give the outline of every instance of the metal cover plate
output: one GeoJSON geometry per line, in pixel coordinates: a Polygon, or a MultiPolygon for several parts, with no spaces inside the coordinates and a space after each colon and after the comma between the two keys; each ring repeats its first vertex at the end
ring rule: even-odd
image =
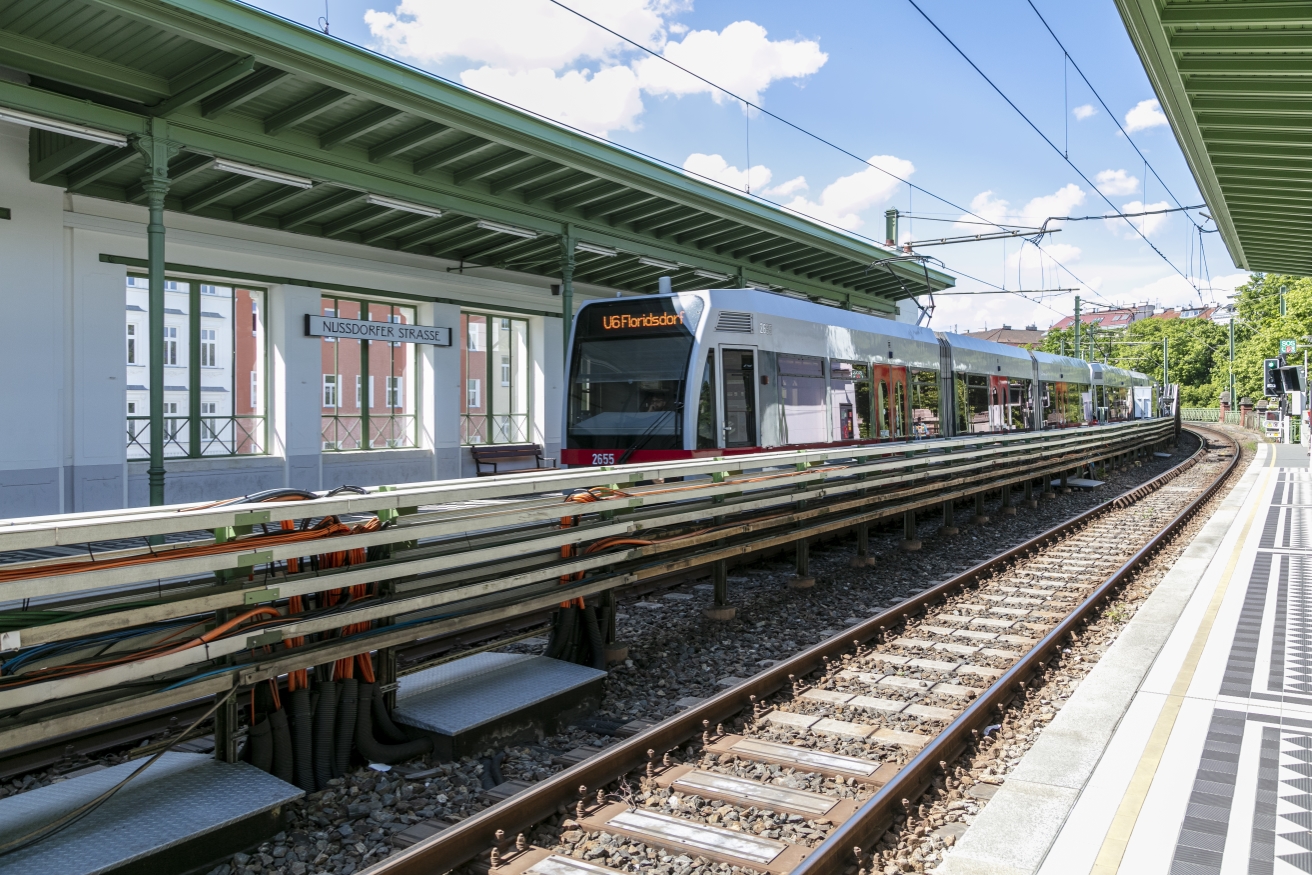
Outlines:
{"type": "Polygon", "coordinates": [[[394,717],[398,722],[444,735],[455,736],[605,677],[607,672],[544,657],[518,654],[481,653],[400,678],[394,717]]]}
{"type": "MultiPolygon", "coordinates": [[[[59,873],[63,875],[90,875],[123,866],[190,839],[275,808],[303,795],[302,791],[248,764],[222,764],[209,755],[169,752],[100,807],[51,838],[0,858],[0,875],[29,875],[33,873],[59,873]]],[[[105,793],[143,763],[136,760],[0,800],[0,845],[41,827],[105,793]]]]}

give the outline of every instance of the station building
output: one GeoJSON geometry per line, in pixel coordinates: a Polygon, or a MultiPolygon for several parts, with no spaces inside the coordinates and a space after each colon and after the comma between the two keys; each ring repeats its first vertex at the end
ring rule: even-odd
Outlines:
{"type": "Polygon", "coordinates": [[[665,277],[672,288],[754,287],[913,322],[920,312],[913,297],[951,284],[951,278],[866,241],[269,14],[226,0],[18,0],[0,3],[0,250],[7,341],[0,346],[9,415],[0,420],[0,517],[212,500],[277,487],[316,489],[472,476],[469,447],[482,443],[535,443],[553,457],[560,449],[566,325],[576,305],[592,297],[656,292],[665,277]]]}

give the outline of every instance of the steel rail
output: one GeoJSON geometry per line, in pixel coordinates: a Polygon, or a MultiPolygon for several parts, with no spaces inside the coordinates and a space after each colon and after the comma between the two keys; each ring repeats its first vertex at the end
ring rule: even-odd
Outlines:
{"type": "MultiPolygon", "coordinates": [[[[750,707],[751,698],[763,699],[789,684],[789,675],[801,678],[824,666],[825,658],[835,658],[955,592],[964,589],[999,568],[1122,505],[1125,496],[1118,496],[920,593],[660,723],[605,750],[368,868],[367,875],[433,875],[469,862],[493,846],[497,829],[508,835],[525,832],[577,798],[577,787],[598,788],[648,762],[647,750],[668,751],[702,732],[703,722],[722,723],[750,707]]],[[[931,774],[948,748],[933,742],[807,858],[809,867],[822,847],[833,867],[806,871],[839,873],[849,868],[852,845],[868,844],[876,822],[894,797],[898,806],[913,786],[912,777],[901,777],[915,763],[914,781],[931,774]]],[[[951,724],[953,744],[977,724],[1023,674],[1014,667],[951,724]]],[[[1135,555],[1141,560],[1223,483],[1238,462],[1237,450],[1229,465],[1203,493],[1135,555]]],[[[1205,440],[1194,455],[1134,490],[1139,497],[1161,487],[1197,463],[1207,450],[1205,440]]],[[[1030,667],[1039,660],[1031,655],[1044,652],[1061,638],[1053,632],[1016,665],[1030,667]]],[[[1106,583],[1080,607],[1082,617],[1115,585],[1106,583]]],[[[1117,581],[1134,566],[1129,562],[1118,574],[1117,581]]],[[[1070,622],[1058,627],[1069,632],[1070,622]]]]}
{"type": "MultiPolygon", "coordinates": [[[[1240,458],[1238,443],[1227,435],[1221,435],[1233,446],[1231,460],[1213,482],[1096,588],[1082,602],[936,736],[886,784],[876,792],[851,818],[839,826],[793,871],[792,875],[838,875],[851,865],[853,847],[872,847],[903,807],[903,800],[918,798],[939,771],[938,762],[952,762],[971,737],[971,732],[983,729],[996,712],[1017,694],[1019,684],[1033,675],[1062,644],[1064,637],[1073,634],[1084,618],[1097,609],[1134,570],[1146,563],[1164,542],[1183,526],[1232,474],[1240,458]]],[[[1205,440],[1199,454],[1206,450],[1205,440]]]]}

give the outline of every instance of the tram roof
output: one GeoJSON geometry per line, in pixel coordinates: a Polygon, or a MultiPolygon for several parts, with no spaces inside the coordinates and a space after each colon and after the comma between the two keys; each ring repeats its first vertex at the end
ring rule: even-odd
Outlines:
{"type": "Polygon", "coordinates": [[[1267,0],[1116,0],[1120,13],[1235,265],[1251,270],[1312,275],[1312,141],[1306,130],[1312,106],[1312,6],[1301,0],[1267,0]]]}
{"type": "MultiPolygon", "coordinates": [[[[22,75],[0,76],[0,107],[115,134],[165,137],[181,149],[170,165],[169,210],[551,277],[559,276],[563,239],[592,244],[592,251],[576,250],[575,282],[640,292],[655,291],[659,276],[671,274],[675,290],[743,282],[805,294],[813,299],[893,313],[897,300],[926,292],[926,272],[916,263],[870,267],[894,251],[739,193],[303,26],[230,0],[0,0],[0,64],[22,75]],[[217,157],[305,179],[310,187],[253,178],[214,165],[217,157]],[[429,217],[379,202],[378,196],[441,212],[429,217]]],[[[30,178],[96,197],[143,204],[144,156],[131,146],[33,128],[30,178]]],[[[930,290],[953,286],[952,276],[929,270],[930,290]]]]}

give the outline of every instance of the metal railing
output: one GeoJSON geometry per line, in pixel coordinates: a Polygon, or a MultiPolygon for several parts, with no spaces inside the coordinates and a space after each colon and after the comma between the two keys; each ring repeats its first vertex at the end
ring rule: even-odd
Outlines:
{"type": "MultiPolygon", "coordinates": [[[[266,416],[251,414],[207,415],[199,417],[199,444],[193,448],[191,439],[190,416],[168,416],[164,418],[164,455],[169,458],[192,457],[210,457],[266,454],[266,416]]],[[[129,460],[150,459],[150,416],[127,416],[127,456],[129,460]]]]}
{"type": "Polygon", "coordinates": [[[1194,408],[1182,407],[1180,412],[1182,421],[1201,422],[1210,422],[1214,423],[1220,421],[1220,408],[1194,408]]]}
{"type": "Polygon", "coordinates": [[[369,435],[369,443],[365,445],[362,435],[365,428],[366,418],[360,415],[322,414],[321,421],[323,450],[355,450],[413,448],[417,446],[417,417],[413,414],[371,414],[367,419],[369,435]]]}
{"type": "Polygon", "coordinates": [[[1169,419],[1041,432],[839,447],[612,467],[535,471],[481,478],[409,484],[299,501],[158,507],[0,520],[0,552],[76,546],[79,565],[50,568],[59,558],[1,564],[0,601],[43,611],[27,626],[19,609],[0,613],[5,631],[0,652],[76,642],[112,629],[120,632],[270,606],[280,614],[261,623],[257,635],[237,633],[191,648],[74,675],[0,689],[0,713],[79,695],[133,686],[134,693],[50,720],[0,727],[0,751],[89,725],[136,714],[329,661],[547,610],[564,599],[587,597],[668,574],[779,547],[1041,477],[1063,476],[1097,461],[1165,442],[1174,432],[1169,419]],[[287,615],[289,598],[383,582],[379,594],[326,615],[287,615]],[[301,541],[280,540],[283,522],[333,517],[357,521],[376,516],[387,528],[301,541]],[[149,537],[208,530],[214,536],[156,547],[146,543],[149,537]],[[94,542],[140,538],[142,547],[91,553],[94,542]],[[365,561],[322,564],[312,557],[353,555],[365,561]],[[569,494],[591,488],[594,501],[565,502],[569,494]],[[616,550],[588,550],[616,538],[625,539],[616,550]],[[343,626],[368,630],[343,639],[336,634],[343,626]],[[704,530],[711,516],[725,521],[712,532],[704,530]]]}
{"type": "Polygon", "coordinates": [[[528,414],[461,414],[461,445],[520,443],[528,441],[530,431],[528,414]]]}

